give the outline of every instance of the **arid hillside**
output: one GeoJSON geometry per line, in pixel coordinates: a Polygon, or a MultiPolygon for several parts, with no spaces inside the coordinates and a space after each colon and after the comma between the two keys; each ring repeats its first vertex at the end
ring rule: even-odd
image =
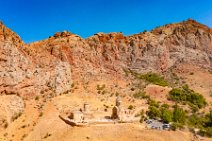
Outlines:
{"type": "MultiPolygon", "coordinates": [[[[146,31],[130,36],[125,36],[121,33],[98,33],[86,39],[67,31],[57,32],[52,36],[47,39],[28,44],[24,43],[19,36],[0,22],[0,101],[0,140],[12,140],[16,141],[23,140],[65,140],[103,140],[130,140],[134,141],[141,140],[147,141],[156,140],[166,141],[185,140],[185,141],[196,140],[187,127],[182,130],[172,131],[161,131],[146,129],[145,123],[123,124],[85,127],[81,128],[77,127],[71,127],[60,119],[59,115],[66,114],[73,110],[79,110],[84,103],[90,103],[92,111],[96,113],[96,117],[110,116],[115,100],[117,96],[121,97],[123,103],[123,107],[138,115],[143,111],[148,114],[151,105],[149,101],[153,100],[159,103],[159,105],[168,104],[171,111],[176,103],[185,110],[188,118],[196,110],[197,115],[201,116],[209,112],[212,105],[212,29],[191,19],[187,19],[189,20],[178,23],[169,24],[156,28],[151,31],[146,31]],[[187,99],[182,102],[175,99],[171,99],[169,95],[172,90],[177,88],[189,91],[190,93],[203,99],[199,104],[196,99],[187,103],[187,99]]],[[[211,140],[206,137],[205,140],[211,140]]]]}
{"type": "Polygon", "coordinates": [[[1,23],[1,66],[3,79],[1,79],[1,93],[12,93],[20,95],[36,95],[43,91],[56,91],[57,94],[62,93],[70,89],[71,82],[80,79],[93,79],[107,74],[113,77],[114,75],[122,77],[123,70],[133,70],[137,72],[148,72],[150,71],[163,73],[180,64],[191,64],[202,67],[206,69],[211,69],[212,65],[212,30],[204,25],[200,24],[193,20],[189,19],[190,20],[181,23],[171,24],[160,27],[148,32],[144,32],[130,36],[125,36],[121,33],[108,33],[110,34],[98,33],[91,37],[84,39],[76,35],[66,31],[60,33],[56,33],[48,39],[29,44],[24,44],[21,38],[1,23]]]}

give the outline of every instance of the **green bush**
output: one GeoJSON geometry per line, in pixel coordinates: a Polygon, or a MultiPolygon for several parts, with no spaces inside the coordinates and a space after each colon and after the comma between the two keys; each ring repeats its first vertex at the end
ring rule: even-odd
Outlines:
{"type": "Polygon", "coordinates": [[[157,107],[153,106],[149,106],[149,110],[147,114],[149,117],[150,118],[155,119],[159,117],[160,117],[161,114],[159,109],[157,107]]]}
{"type": "Polygon", "coordinates": [[[204,115],[200,114],[194,114],[190,116],[188,120],[188,124],[190,127],[197,128],[201,129],[199,133],[199,134],[203,136],[212,137],[212,111],[210,111],[210,113],[204,115]]]}
{"type": "Polygon", "coordinates": [[[105,85],[104,83],[101,87],[98,83],[97,88],[97,90],[100,91],[104,90],[106,86],[105,85]]]}
{"type": "Polygon", "coordinates": [[[173,120],[174,122],[184,124],[186,120],[186,112],[181,108],[176,105],[174,108],[173,115],[173,120]]]}
{"type": "Polygon", "coordinates": [[[141,91],[135,93],[134,92],[133,97],[138,99],[149,98],[149,96],[147,96],[145,92],[141,91]]]}
{"type": "Polygon", "coordinates": [[[176,88],[172,89],[169,93],[169,99],[170,99],[177,102],[186,101],[186,96],[183,91],[183,90],[176,88]]]}
{"type": "Polygon", "coordinates": [[[135,74],[136,78],[145,80],[151,83],[161,86],[168,86],[168,82],[164,79],[165,78],[155,73],[152,73],[150,72],[146,74],[135,74]]]}
{"type": "Polygon", "coordinates": [[[212,127],[206,127],[208,128],[201,129],[199,133],[202,137],[203,136],[212,137],[212,127]]]}
{"type": "Polygon", "coordinates": [[[159,102],[157,102],[151,99],[149,99],[148,102],[149,105],[152,106],[159,108],[160,107],[159,102]]]}
{"type": "Polygon", "coordinates": [[[212,109],[208,115],[207,113],[205,117],[206,119],[206,125],[212,127],[212,109]]]}
{"type": "Polygon", "coordinates": [[[133,105],[129,105],[128,109],[131,110],[135,107],[133,105]]]}
{"type": "Polygon", "coordinates": [[[164,108],[169,109],[170,106],[167,104],[162,104],[161,107],[164,108]]]}
{"type": "Polygon", "coordinates": [[[186,85],[181,88],[176,88],[172,89],[169,93],[169,99],[180,103],[184,103],[185,102],[191,106],[192,108],[196,108],[194,109],[193,109],[194,111],[198,110],[197,108],[203,108],[207,103],[204,97],[198,93],[194,92],[193,90],[189,89],[187,85],[186,85]],[[195,107],[196,106],[198,107],[195,107]]]}
{"type": "Polygon", "coordinates": [[[39,96],[37,96],[36,95],[35,100],[39,100],[39,96]]]}
{"type": "Polygon", "coordinates": [[[172,122],[173,116],[173,115],[172,111],[166,108],[162,108],[161,113],[161,120],[162,118],[163,122],[168,123],[172,122]]]}
{"type": "Polygon", "coordinates": [[[205,119],[204,118],[199,116],[196,114],[192,114],[188,119],[188,124],[190,127],[203,128],[204,123],[205,119]]]}
{"type": "Polygon", "coordinates": [[[174,131],[176,131],[176,129],[184,129],[184,125],[180,123],[173,122],[171,125],[170,129],[174,131]]]}

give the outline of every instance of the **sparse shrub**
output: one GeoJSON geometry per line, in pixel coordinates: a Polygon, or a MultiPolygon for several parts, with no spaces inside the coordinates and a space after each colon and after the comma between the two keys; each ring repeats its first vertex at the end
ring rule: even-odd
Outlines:
{"type": "Polygon", "coordinates": [[[33,122],[33,126],[36,126],[36,122],[33,122]]]}
{"type": "Polygon", "coordinates": [[[188,74],[193,75],[194,75],[194,72],[191,72],[188,74]]]}
{"type": "Polygon", "coordinates": [[[49,133],[45,133],[47,134],[43,137],[46,138],[47,138],[51,136],[51,134],[49,133]]]}
{"type": "Polygon", "coordinates": [[[145,115],[144,110],[143,110],[137,115],[135,116],[140,116],[140,118],[139,122],[142,123],[143,123],[144,119],[145,121],[145,117],[144,113],[145,115]]]}
{"type": "Polygon", "coordinates": [[[4,125],[5,130],[8,126],[8,123],[6,121],[4,124],[4,125]]]}
{"type": "Polygon", "coordinates": [[[199,108],[198,106],[193,104],[189,104],[192,111],[192,113],[194,113],[198,112],[199,108]]]}
{"type": "Polygon", "coordinates": [[[208,127],[204,129],[202,129],[201,128],[200,133],[202,136],[206,136],[211,138],[212,136],[212,127],[208,127]]]}
{"type": "Polygon", "coordinates": [[[43,116],[43,112],[40,112],[39,117],[42,117],[43,116]]]}
{"type": "Polygon", "coordinates": [[[39,93],[44,94],[44,90],[43,90],[39,93]]]}
{"type": "Polygon", "coordinates": [[[22,114],[23,113],[15,113],[12,118],[12,122],[13,121],[19,118],[22,114]]]}
{"type": "Polygon", "coordinates": [[[105,85],[104,83],[101,87],[98,83],[97,88],[97,90],[100,91],[104,90],[106,86],[105,85]]]}
{"type": "Polygon", "coordinates": [[[110,96],[111,97],[115,94],[113,93],[111,93],[110,96]]]}
{"type": "Polygon", "coordinates": [[[136,89],[134,88],[129,89],[132,91],[133,91],[136,89]]]}
{"type": "Polygon", "coordinates": [[[109,106],[104,104],[103,106],[105,106],[105,108],[109,108],[109,106]]]}
{"type": "Polygon", "coordinates": [[[184,129],[184,125],[181,123],[173,122],[171,125],[170,129],[174,131],[176,131],[178,129],[184,129]]]}
{"type": "Polygon", "coordinates": [[[159,106],[159,103],[153,100],[149,99],[148,102],[148,104],[151,106],[155,106],[153,107],[159,108],[160,104],[159,106]]]}
{"type": "Polygon", "coordinates": [[[144,91],[140,91],[138,92],[137,92],[134,94],[133,95],[134,98],[140,99],[145,98],[149,98],[149,95],[148,97],[144,91]]]}
{"type": "Polygon", "coordinates": [[[119,96],[120,94],[117,92],[116,91],[115,96],[119,96]]]}
{"type": "Polygon", "coordinates": [[[71,88],[74,88],[75,84],[73,82],[71,85],[71,88]]]}
{"type": "Polygon", "coordinates": [[[145,80],[156,85],[163,86],[168,86],[168,82],[163,78],[165,77],[159,76],[161,75],[154,73],[150,72],[146,74],[142,74],[132,73],[136,78],[145,80]]]}
{"type": "Polygon", "coordinates": [[[102,92],[102,96],[103,95],[107,93],[104,89],[102,92]]]}
{"type": "Polygon", "coordinates": [[[9,133],[4,133],[4,136],[7,136],[8,134],[9,133]]]}
{"type": "Polygon", "coordinates": [[[130,110],[134,109],[134,106],[133,105],[129,105],[128,109],[130,110]]]}
{"type": "Polygon", "coordinates": [[[170,106],[167,104],[162,104],[161,107],[164,108],[169,109],[170,106]]]}
{"type": "Polygon", "coordinates": [[[97,88],[97,93],[100,94],[104,95],[105,93],[106,95],[106,90],[105,89],[106,85],[104,83],[101,87],[98,83],[96,90],[97,88]]]}
{"type": "Polygon", "coordinates": [[[27,137],[27,134],[24,134],[21,139],[23,140],[23,139],[27,137]]]}
{"type": "Polygon", "coordinates": [[[39,96],[37,96],[36,95],[35,100],[39,100],[39,96]]]}
{"type": "Polygon", "coordinates": [[[21,128],[25,128],[26,126],[27,125],[22,125],[21,128]]]}

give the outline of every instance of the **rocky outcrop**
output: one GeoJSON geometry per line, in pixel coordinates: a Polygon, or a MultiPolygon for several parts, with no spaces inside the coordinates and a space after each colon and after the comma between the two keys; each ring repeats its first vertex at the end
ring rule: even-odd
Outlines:
{"type": "Polygon", "coordinates": [[[129,69],[141,72],[151,71],[164,72],[177,65],[183,63],[192,64],[206,68],[212,68],[212,30],[206,26],[199,23],[191,19],[188,20],[180,23],[166,25],[155,29],[149,32],[145,32],[129,36],[125,36],[121,33],[108,33],[110,34],[99,33],[86,39],[83,39],[79,36],[66,31],[62,32],[58,32],[53,36],[45,40],[29,44],[24,44],[18,36],[1,24],[0,33],[1,37],[0,44],[0,52],[1,56],[0,61],[1,66],[0,71],[1,78],[0,83],[0,93],[12,94],[15,93],[25,97],[45,92],[53,92],[58,94],[70,89],[72,80],[85,79],[89,80],[106,74],[111,76],[112,79],[114,75],[123,76],[123,69],[129,69]]]}
{"type": "Polygon", "coordinates": [[[23,42],[18,35],[6,27],[2,22],[1,20],[0,23],[0,42],[4,41],[2,42],[11,41],[14,45],[18,45],[23,44],[23,42]]]}
{"type": "Polygon", "coordinates": [[[7,94],[14,94],[19,95],[25,98],[33,97],[35,95],[46,92],[56,94],[62,93],[70,89],[71,83],[72,82],[71,75],[71,68],[69,63],[60,60],[51,55],[50,53],[45,51],[41,54],[33,54],[33,50],[31,50],[29,46],[25,44],[21,41],[20,37],[7,28],[1,23],[0,28],[1,37],[0,44],[0,91],[1,95],[7,94]]]}
{"type": "Polygon", "coordinates": [[[125,36],[121,33],[112,33],[106,34],[102,33],[98,33],[93,36],[86,39],[83,39],[76,35],[65,36],[53,37],[39,43],[45,44],[44,50],[51,52],[56,57],[65,60],[71,64],[73,73],[73,76],[88,78],[90,76],[99,76],[97,75],[108,73],[112,75],[121,73],[123,69],[129,69],[141,72],[152,71],[163,72],[178,64],[187,63],[197,65],[206,68],[212,68],[212,32],[210,28],[191,19],[180,23],[166,25],[155,29],[149,32],[145,32],[129,36],[125,36]]]}
{"type": "Polygon", "coordinates": [[[158,71],[162,72],[177,64],[182,63],[186,63],[193,64],[208,68],[208,67],[212,67],[212,39],[212,34],[211,29],[190,19],[184,22],[175,24],[167,25],[158,28],[150,32],[146,32],[135,35],[125,37],[120,33],[102,34],[98,34],[91,37],[86,40],[90,47],[93,47],[93,49],[101,60],[104,62],[110,62],[106,65],[108,65],[112,68],[120,67],[132,69],[139,71],[158,71]]]}

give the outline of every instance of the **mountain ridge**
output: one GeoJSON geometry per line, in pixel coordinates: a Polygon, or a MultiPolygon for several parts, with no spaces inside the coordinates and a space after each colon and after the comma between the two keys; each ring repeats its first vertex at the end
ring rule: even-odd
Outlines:
{"type": "MultiPolygon", "coordinates": [[[[21,140],[30,141],[34,139],[43,140],[45,139],[50,140],[79,140],[79,135],[82,140],[94,139],[111,140],[120,140],[120,136],[125,140],[138,140],[147,137],[144,141],[157,140],[159,136],[161,140],[168,141],[182,138],[182,140],[193,140],[193,134],[186,131],[169,131],[145,130],[146,123],[125,124],[120,123],[103,126],[91,126],[83,128],[72,128],[57,116],[60,115],[69,116],[72,111],[77,110],[77,113],[82,111],[83,103],[91,106],[88,115],[92,112],[91,118],[98,119],[110,116],[113,109],[115,98],[119,97],[124,102],[121,102],[122,106],[130,113],[132,112],[136,115],[149,112],[150,102],[160,105],[168,104],[171,109],[176,103],[169,99],[169,92],[174,89],[179,88],[185,88],[191,93],[205,98],[208,104],[204,108],[200,109],[199,113],[208,113],[212,102],[211,92],[212,76],[212,36],[210,28],[191,19],[183,22],[165,25],[152,30],[129,36],[125,36],[120,32],[106,34],[101,32],[85,39],[68,31],[58,32],[46,39],[28,44],[24,43],[18,35],[1,23],[0,26],[0,100],[3,101],[0,105],[0,138],[4,140],[21,140]],[[118,136],[113,134],[117,131],[121,131],[118,136]],[[115,131],[108,131],[111,127],[115,131]],[[128,129],[132,129],[130,133],[128,129]]],[[[179,103],[180,107],[192,113],[195,107],[190,107],[189,103],[179,103]]]]}
{"type": "MultiPolygon", "coordinates": [[[[20,85],[27,85],[33,78],[35,82],[30,82],[33,89],[36,89],[35,95],[44,90],[54,92],[58,87],[58,94],[69,90],[72,81],[79,81],[86,78],[89,73],[94,79],[107,74],[111,76],[118,75],[116,76],[123,77],[123,69],[128,69],[139,72],[148,72],[150,71],[162,73],[179,64],[193,64],[205,68],[212,68],[212,36],[210,28],[191,19],[183,22],[165,25],[148,32],[144,32],[130,36],[124,36],[121,32],[117,33],[110,33],[106,34],[102,33],[98,33],[88,38],[84,39],[79,36],[66,31],[62,32],[57,32],[52,36],[47,39],[39,41],[29,44],[25,44],[20,37],[1,23],[0,31],[2,38],[1,42],[2,53],[9,50],[15,52],[17,58],[11,58],[11,54],[7,54],[7,59],[3,58],[2,66],[8,66],[2,70],[7,74],[6,68],[10,68],[13,75],[20,72],[16,70],[20,70],[22,78],[16,82],[15,87],[13,87],[15,80],[9,76],[5,76],[5,77],[9,84],[3,84],[7,81],[2,82],[1,86],[8,85],[11,87],[6,87],[8,89],[18,87],[14,90],[11,91],[15,93],[22,89],[16,89],[23,86],[20,85]],[[41,76],[47,75],[46,80],[40,85],[40,80],[36,74],[40,74],[38,70],[42,70],[41,76]],[[23,59],[28,63],[22,64],[20,60],[23,59]],[[13,68],[11,63],[14,63],[18,65],[13,68]],[[12,50],[14,45],[17,49],[12,50]],[[57,77],[58,73],[62,78],[57,77]],[[20,62],[22,65],[20,68],[20,62]],[[5,60],[10,60],[10,62],[5,60]]],[[[5,91],[5,87],[2,87],[1,93],[5,91]]],[[[23,95],[27,96],[27,92],[23,95]]],[[[26,92],[21,91],[22,94],[26,92]]]]}
{"type": "MultiPolygon", "coordinates": [[[[122,35],[125,37],[129,37],[134,36],[145,33],[146,32],[156,32],[162,28],[164,28],[172,26],[181,26],[186,24],[188,25],[190,25],[188,24],[193,25],[197,28],[201,28],[205,30],[210,32],[212,35],[212,28],[211,28],[206,25],[196,21],[196,20],[190,18],[181,22],[171,23],[172,24],[167,24],[160,26],[158,26],[149,31],[144,30],[143,32],[135,33],[131,35],[122,35]]],[[[95,34],[85,38],[82,38],[80,35],[76,34],[73,33],[67,30],[66,30],[59,32],[55,32],[55,34],[51,36],[48,37],[55,37],[53,36],[57,37],[61,36],[66,37],[70,35],[73,35],[79,37],[83,39],[87,39],[99,34],[106,35],[119,33],[123,33],[121,32],[107,32],[109,33],[99,32],[95,33],[95,34]],[[64,35],[59,35],[62,34],[64,35]]],[[[20,41],[24,42],[18,34],[13,31],[9,28],[4,25],[3,21],[0,20],[0,27],[1,25],[0,31],[2,31],[2,28],[6,29],[8,31],[12,34],[16,34],[20,41]]],[[[35,41],[30,43],[26,43],[26,44],[30,44],[36,42],[38,42],[49,39],[47,38],[44,39],[35,41]]],[[[1,34],[2,36],[2,33],[1,34]]]]}

